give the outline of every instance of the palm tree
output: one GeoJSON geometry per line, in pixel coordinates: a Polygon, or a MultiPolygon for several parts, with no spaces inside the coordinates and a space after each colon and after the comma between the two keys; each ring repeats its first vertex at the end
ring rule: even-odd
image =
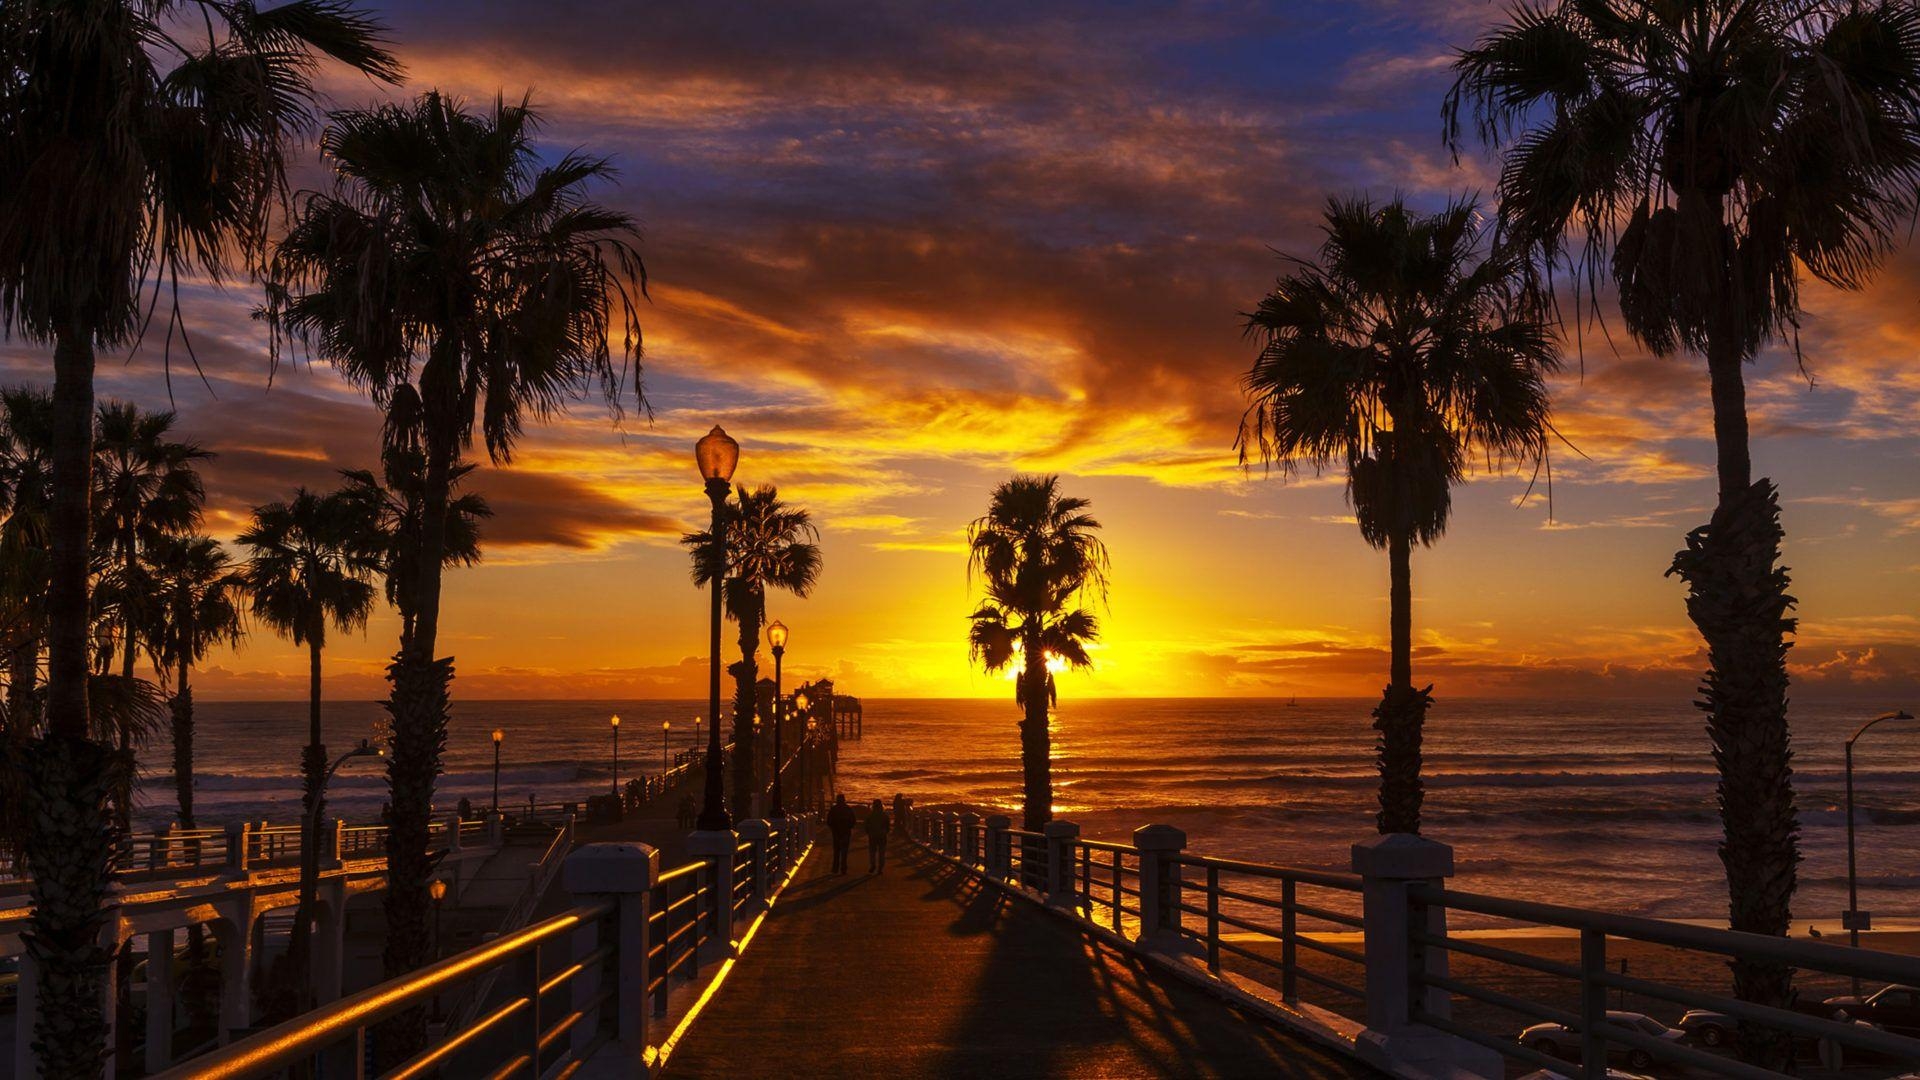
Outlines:
{"type": "MultiPolygon", "coordinates": [[[[766,612],[766,591],[772,587],[805,599],[817,583],[822,563],[817,531],[806,510],[785,506],[774,486],[763,486],[750,492],[743,485],[725,509],[727,549],[725,602],[728,614],[739,626],[740,661],[730,666],[736,680],[734,707],[734,819],[753,817],[752,803],[758,788],[755,775],[753,719],[758,711],[757,649],[766,612]]],[[[682,542],[692,553],[694,582],[702,588],[712,582],[718,569],[710,531],[686,534],[682,542]]]]}
{"type": "MultiPolygon", "coordinates": [[[[389,669],[394,736],[388,771],[392,789],[385,968],[390,976],[413,970],[428,960],[429,815],[446,727],[453,660],[435,655],[453,475],[478,432],[492,461],[507,462],[527,418],[541,419],[596,381],[617,409],[626,366],[613,364],[610,340],[619,340],[628,360],[639,353],[637,305],[645,286],[632,217],[587,201],[584,189],[612,172],[606,160],[570,153],[543,167],[531,141],[537,117],[526,102],[475,113],[432,91],[410,103],[335,113],[320,142],[337,179],[332,191],[300,195],[290,231],[277,247],[266,315],[277,339],[301,340],[387,409],[386,445],[422,455],[419,527],[412,539],[411,632],[389,669]]],[[[416,1008],[390,1024],[378,1045],[391,1062],[409,1055],[424,1039],[425,1012],[416,1008]]],[[[644,406],[636,367],[633,394],[644,406]]]]}
{"type": "Polygon", "coordinates": [[[1052,817],[1050,709],[1058,700],[1052,665],[1080,668],[1092,666],[1086,647],[1099,638],[1097,618],[1076,604],[1089,594],[1106,599],[1108,555],[1095,533],[1101,524],[1089,514],[1089,500],[1060,495],[1057,476],[1018,475],[995,488],[988,512],[969,526],[969,575],[980,574],[986,595],[970,617],[970,652],[990,672],[1004,670],[1018,657],[1022,665],[1015,679],[1015,701],[1022,709],[1023,829],[1040,830],[1052,817]]]}
{"type": "MultiPolygon", "coordinates": [[[[239,584],[228,553],[216,540],[202,536],[160,538],[145,553],[148,575],[155,589],[152,616],[145,628],[149,653],[155,658],[163,679],[171,672],[175,688],[169,702],[174,782],[180,825],[189,830],[196,828],[194,805],[194,720],[189,671],[216,645],[237,643],[245,632],[238,598],[239,584]]],[[[216,995],[203,992],[211,976],[203,926],[193,925],[187,931],[187,959],[191,976],[182,984],[191,1011],[195,1016],[211,1012],[216,995]]]]}
{"type": "Polygon", "coordinates": [[[288,954],[292,1012],[308,1007],[310,938],[318,878],[319,830],[327,765],[321,720],[322,656],[329,626],[348,633],[365,626],[377,596],[370,579],[379,566],[366,552],[369,546],[352,505],[338,493],[315,494],[301,487],[290,501],[256,507],[251,525],[235,541],[251,551],[241,577],[255,616],[309,650],[309,733],[302,760],[304,820],[313,824],[301,842],[300,897],[288,954]]]}
{"type": "MultiPolygon", "coordinates": [[[[375,544],[369,553],[381,568],[387,602],[397,610],[402,622],[401,639],[403,646],[413,638],[417,613],[411,604],[418,591],[416,563],[418,531],[422,508],[423,472],[419,453],[390,447],[383,455],[384,484],[369,470],[341,470],[346,483],[338,494],[351,505],[361,521],[355,532],[375,544]]],[[[492,516],[492,510],[481,493],[452,493],[477,466],[468,462],[455,467],[449,474],[450,491],[442,556],[442,568],[476,565],[481,559],[479,522],[492,516]]]]}
{"type": "MultiPolygon", "coordinates": [[[[1462,112],[1471,113],[1485,142],[1506,150],[1499,184],[1501,229],[1546,265],[1571,266],[1574,285],[1591,291],[1610,270],[1627,329],[1656,355],[1689,352],[1704,358],[1710,379],[1719,499],[1709,523],[1692,531],[1670,569],[1689,585],[1688,612],[1709,646],[1701,698],[1719,771],[1730,920],[1734,929],[1777,935],[1787,932],[1799,856],[1786,701],[1791,599],[1778,557],[1782,537],[1776,488],[1752,475],[1743,365],[1779,335],[1797,340],[1801,272],[1844,290],[1863,288],[1910,219],[1920,168],[1920,9],[1895,0],[1839,4],[1718,0],[1685,5],[1556,0],[1524,8],[1460,55],[1445,110],[1447,138],[1459,146],[1462,112]]],[[[1737,959],[1734,984],[1743,1000],[1780,1006],[1790,1000],[1791,972],[1777,964],[1737,959]]],[[[1785,1066],[1792,1048],[1784,1032],[1743,1029],[1744,1054],[1755,1063],[1785,1066]]]]}
{"type": "Polygon", "coordinates": [[[195,827],[193,800],[193,743],[194,727],[190,671],[216,645],[237,643],[245,632],[236,594],[241,584],[223,545],[207,536],[163,537],[146,552],[149,575],[155,587],[154,617],[147,627],[148,647],[163,672],[172,674],[175,689],[169,700],[173,747],[174,781],[181,825],[190,830],[195,827]]]}
{"type": "MultiPolygon", "coordinates": [[[[159,616],[151,607],[157,593],[143,556],[164,540],[188,534],[199,522],[205,491],[196,466],[214,456],[192,443],[170,439],[176,418],[173,412],[145,412],[129,404],[108,401],[99,408],[95,439],[93,534],[107,561],[109,580],[100,592],[117,607],[114,630],[119,646],[122,679],[132,681],[143,626],[159,616]]],[[[123,772],[113,795],[118,828],[126,829],[130,818],[130,772],[123,772]]],[[[131,752],[131,731],[119,732],[119,751],[131,752]]]]}
{"type": "Polygon", "coordinates": [[[35,1035],[45,1076],[99,1076],[106,1028],[99,993],[107,963],[97,932],[113,846],[104,800],[121,765],[113,751],[88,740],[88,580],[91,431],[95,350],[123,346],[138,335],[150,298],[142,295],[197,272],[216,278],[234,255],[253,266],[284,178],[284,149],[310,118],[315,60],[326,55],[378,78],[397,78],[397,65],[380,46],[377,25],[343,0],[297,0],[270,8],[224,0],[94,0],[78,3],[20,0],[0,11],[0,327],[31,342],[53,344],[53,504],[50,508],[47,735],[29,746],[36,892],[30,949],[43,969],[64,972],[36,997],[35,1035]]]}
{"type": "Polygon", "coordinates": [[[37,680],[40,645],[45,632],[45,596],[47,585],[48,511],[53,497],[50,465],[52,401],[46,392],[24,388],[0,390],[0,515],[0,604],[8,677],[5,701],[9,733],[20,744],[38,728],[37,680]]]}
{"type": "Polygon", "coordinates": [[[1560,361],[1555,337],[1535,294],[1526,287],[1523,265],[1501,248],[1484,255],[1476,207],[1463,199],[1430,216],[1411,211],[1397,198],[1379,206],[1366,199],[1329,201],[1318,262],[1298,264],[1245,318],[1246,330],[1262,347],[1243,385],[1251,400],[1237,441],[1244,461],[1252,454],[1289,472],[1301,466],[1345,468],[1348,500],[1367,544],[1388,550],[1390,567],[1390,660],[1388,685],[1374,715],[1380,776],[1378,828],[1381,833],[1419,833],[1422,799],[1421,738],[1432,687],[1414,687],[1411,660],[1411,551],[1415,542],[1429,547],[1445,533],[1451,510],[1451,489],[1476,451],[1493,460],[1538,460],[1545,454],[1550,410],[1544,378],[1560,361]]]}

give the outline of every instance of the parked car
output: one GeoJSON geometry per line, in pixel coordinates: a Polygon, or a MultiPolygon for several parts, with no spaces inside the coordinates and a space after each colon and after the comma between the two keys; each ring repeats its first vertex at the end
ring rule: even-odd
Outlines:
{"type": "Polygon", "coordinates": [[[1920,988],[1896,984],[1884,987],[1863,999],[1851,996],[1828,997],[1824,1004],[1830,1008],[1835,1019],[1845,1018],[1865,1022],[1897,1034],[1920,1035],[1920,988]]]}
{"type": "MultiPolygon", "coordinates": [[[[1549,1056],[1571,1059],[1579,1055],[1581,1038],[1578,1031],[1557,1023],[1540,1023],[1524,1029],[1517,1038],[1522,1045],[1549,1056]]],[[[1610,1010],[1605,1015],[1609,1023],[1675,1044],[1685,1038],[1685,1033],[1641,1013],[1610,1010]]],[[[1651,1052],[1645,1048],[1609,1041],[1607,1045],[1610,1058],[1622,1058],[1630,1070],[1643,1071],[1665,1056],[1651,1052]]]]}
{"type": "Polygon", "coordinates": [[[12,1008],[17,1006],[19,990],[20,972],[20,957],[0,957],[0,1007],[12,1008]]]}

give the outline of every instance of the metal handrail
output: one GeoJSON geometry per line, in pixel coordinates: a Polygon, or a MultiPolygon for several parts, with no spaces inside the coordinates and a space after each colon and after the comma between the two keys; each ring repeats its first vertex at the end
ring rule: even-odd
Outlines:
{"type": "Polygon", "coordinates": [[[414,973],[371,987],[234,1043],[213,1058],[189,1062],[158,1074],[155,1080],[235,1080],[261,1076],[302,1063],[344,1039],[363,1035],[366,1028],[428,1001],[441,992],[482,971],[530,952],[544,943],[594,923],[614,910],[613,901],[603,900],[583,904],[540,923],[430,965],[414,973]]]}

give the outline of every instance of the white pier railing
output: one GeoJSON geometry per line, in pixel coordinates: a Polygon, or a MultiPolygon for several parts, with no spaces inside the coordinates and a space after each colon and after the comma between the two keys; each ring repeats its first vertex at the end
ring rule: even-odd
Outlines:
{"type": "Polygon", "coordinates": [[[1053,821],[1039,832],[1014,829],[1008,817],[958,808],[912,809],[910,835],[927,850],[1018,896],[1026,897],[1198,984],[1399,1076],[1505,1076],[1509,1063],[1601,1079],[1616,1058],[1638,1073],[1654,1066],[1755,1080],[1786,1075],[1744,1063],[1728,1051],[1738,1036],[1779,1032],[1800,1056],[1863,1078],[1909,1073],[1920,1065],[1920,1041],[1912,1030],[1888,1030],[1818,1001],[1859,979],[1920,987],[1920,957],[1468,893],[1445,887],[1454,867],[1452,848],[1413,835],[1374,836],[1352,846],[1350,874],[1209,857],[1187,852],[1184,832],[1164,824],[1141,827],[1128,844],[1082,839],[1073,822],[1053,821]],[[1748,1004],[1725,992],[1727,960],[1773,962],[1793,969],[1805,997],[1790,1009],[1748,1004]],[[1695,1041],[1641,1030],[1610,1005],[1630,998],[1641,1011],[1671,1015],[1687,1009],[1697,1031],[1711,1026],[1728,1038],[1695,1041]],[[1666,970],[1704,972],[1696,977],[1639,978],[1613,962],[1626,950],[1670,952],[1666,970]],[[1515,1035],[1534,1024],[1559,1025],[1561,1041],[1523,1043],[1515,1035]],[[1554,947],[1525,951],[1503,929],[1554,947]],[[1468,920],[1494,933],[1448,931],[1468,920]]]}

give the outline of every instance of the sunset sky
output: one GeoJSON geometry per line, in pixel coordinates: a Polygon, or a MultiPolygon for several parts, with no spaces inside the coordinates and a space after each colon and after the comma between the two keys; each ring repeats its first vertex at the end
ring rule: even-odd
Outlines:
{"type": "MultiPolygon", "coordinates": [[[[1238,380],[1252,359],[1239,322],[1281,268],[1276,252],[1309,253],[1327,195],[1402,192],[1424,206],[1492,186],[1489,160],[1452,162],[1439,137],[1450,53],[1500,14],[1497,4],[1420,2],[911,5],[444,2],[384,5],[414,93],[434,86],[476,102],[529,91],[546,116],[542,148],[606,153],[621,176],[598,196],[639,215],[652,282],[643,367],[653,418],[588,401],[529,436],[511,466],[476,478],[495,509],[481,567],[451,573],[441,647],[458,658],[457,697],[694,697],[704,693],[706,598],[691,587],[679,535],[705,522],[691,443],[718,422],[743,443],[739,482],[772,485],[817,516],[826,564],[817,595],[770,606],[793,630],[788,675],[833,674],[847,691],[876,696],[1012,695],[1009,683],[969,668],[963,532],[996,482],[1017,471],[1060,472],[1066,491],[1092,498],[1115,564],[1097,670],[1063,677],[1062,695],[1376,694],[1385,680],[1386,564],[1351,524],[1338,477],[1268,478],[1237,465],[1238,380]]],[[[1450,534],[1414,561],[1416,676],[1448,695],[1686,695],[1704,661],[1667,564],[1688,529],[1705,521],[1713,496],[1706,381],[1700,361],[1646,356],[1612,322],[1591,326],[1556,387],[1557,425],[1579,450],[1555,453],[1552,512],[1524,476],[1478,475],[1459,493],[1450,534]]],[[[1912,707],[1920,685],[1920,242],[1863,295],[1808,288],[1804,372],[1779,348],[1750,370],[1756,468],[1781,484],[1801,633],[1793,657],[1799,695],[1850,694],[1912,707]]],[[[321,363],[269,371],[253,285],[189,286],[182,306],[206,385],[173,347],[172,391],[183,431],[220,455],[207,467],[209,532],[230,540],[253,506],[375,462],[379,413],[321,363]]],[[[304,694],[305,653],[259,628],[196,677],[203,697],[254,698],[304,694]]],[[[387,616],[328,650],[330,696],[377,698],[398,628],[387,616]]],[[[165,405],[159,334],[131,358],[101,357],[100,393],[165,405]]],[[[1,346],[8,381],[49,382],[47,354],[15,342],[1,346]]],[[[382,91],[336,78],[333,100],[360,105],[382,91]]]]}

